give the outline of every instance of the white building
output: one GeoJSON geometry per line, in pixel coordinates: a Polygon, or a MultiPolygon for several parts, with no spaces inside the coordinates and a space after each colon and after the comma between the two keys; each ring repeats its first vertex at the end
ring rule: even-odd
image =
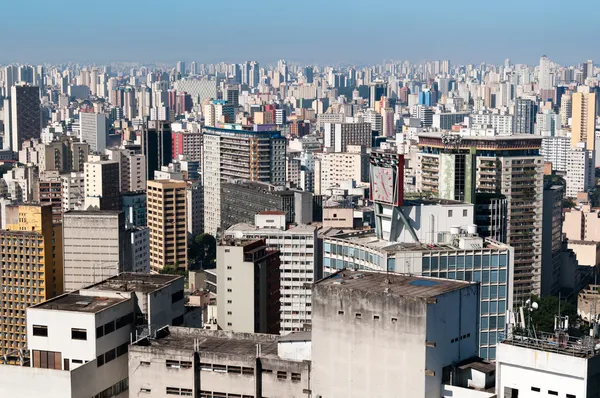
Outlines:
{"type": "Polygon", "coordinates": [[[103,160],[90,160],[84,164],[85,182],[85,210],[91,207],[102,210],[116,210],[120,208],[120,195],[119,163],[115,161],[103,160]]]}
{"type": "Polygon", "coordinates": [[[496,393],[498,397],[522,397],[526,398],[545,397],[563,397],[567,398],[596,397],[600,395],[600,375],[596,370],[600,364],[600,356],[593,343],[586,345],[564,336],[558,344],[555,336],[538,335],[537,339],[515,335],[498,344],[496,364],[496,393]]]}
{"type": "Polygon", "coordinates": [[[85,178],[83,172],[73,172],[69,173],[61,174],[63,202],[63,211],[65,212],[71,210],[84,210],[85,194],[85,178]]]}
{"type": "Polygon", "coordinates": [[[594,152],[585,149],[585,143],[578,143],[576,147],[567,152],[567,163],[565,180],[566,184],[566,191],[565,193],[567,197],[575,198],[579,192],[586,192],[594,186],[594,152]]]}
{"type": "Polygon", "coordinates": [[[365,122],[361,123],[324,123],[324,135],[325,139],[324,146],[335,152],[348,152],[348,145],[357,145],[369,148],[372,146],[372,130],[371,123],[365,122]]]}
{"type": "Polygon", "coordinates": [[[477,319],[479,311],[478,285],[465,282],[420,278],[396,274],[350,271],[344,270],[320,281],[314,287],[312,305],[313,310],[311,388],[313,397],[415,397],[438,398],[442,395],[442,384],[448,381],[453,364],[477,356],[477,319]]]}
{"type": "Polygon", "coordinates": [[[568,154],[571,148],[571,138],[567,136],[549,136],[542,139],[542,146],[540,152],[540,154],[544,156],[544,161],[552,163],[552,170],[563,175],[567,172],[567,160],[568,154]]]}
{"type": "Polygon", "coordinates": [[[80,140],[88,143],[91,151],[94,152],[102,152],[106,148],[108,132],[108,120],[105,114],[100,114],[85,112],[79,112],[80,128],[80,140]]]}
{"type": "Polygon", "coordinates": [[[315,180],[315,193],[319,194],[325,190],[339,185],[344,181],[353,180],[357,182],[368,182],[369,162],[369,156],[364,147],[353,145],[347,145],[347,152],[324,152],[316,155],[315,170],[314,176],[315,180]]]}
{"type": "Polygon", "coordinates": [[[280,291],[281,313],[280,334],[284,335],[294,331],[304,330],[310,326],[311,320],[311,288],[313,283],[322,276],[321,253],[318,247],[317,229],[313,226],[305,225],[299,225],[286,230],[285,214],[281,212],[270,211],[260,213],[255,216],[255,225],[239,224],[230,227],[224,235],[239,239],[264,239],[269,247],[279,250],[281,259],[280,270],[280,291]]]}
{"type": "Polygon", "coordinates": [[[134,226],[127,231],[130,240],[131,252],[131,257],[132,271],[136,273],[150,273],[150,263],[149,254],[150,250],[149,245],[149,228],[144,226],[134,226]]]}
{"type": "Polygon", "coordinates": [[[512,135],[514,127],[513,115],[500,114],[480,113],[474,113],[469,116],[470,126],[491,126],[495,130],[495,134],[501,136],[505,136],[512,135]]]}
{"type": "Polygon", "coordinates": [[[19,396],[30,397],[43,396],[53,398],[128,397],[128,346],[138,333],[146,336],[149,329],[153,331],[161,327],[174,324],[172,316],[183,316],[184,309],[183,290],[183,278],[178,276],[157,275],[122,274],[91,287],[62,295],[27,309],[27,348],[29,361],[24,361],[22,366],[0,365],[0,381],[3,396],[19,396]],[[170,314],[166,318],[159,314],[170,314]]]}

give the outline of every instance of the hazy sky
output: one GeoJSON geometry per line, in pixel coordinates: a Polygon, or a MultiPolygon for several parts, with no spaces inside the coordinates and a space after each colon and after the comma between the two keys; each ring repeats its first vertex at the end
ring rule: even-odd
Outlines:
{"type": "MultiPolygon", "coordinates": [[[[1,31],[0,40],[0,63],[17,62],[33,63],[74,61],[99,63],[112,61],[173,62],[179,59],[201,63],[254,61],[271,62],[281,58],[296,62],[313,63],[349,63],[362,64],[379,63],[384,59],[420,61],[427,59],[449,59],[454,63],[502,63],[506,57],[517,63],[537,63],[542,53],[559,63],[576,63],[591,59],[600,64],[600,48],[597,43],[600,28],[591,15],[587,22],[563,0],[363,0],[118,0],[0,0],[1,31]]],[[[594,11],[597,5],[595,0],[579,0],[576,9],[594,11]]]]}

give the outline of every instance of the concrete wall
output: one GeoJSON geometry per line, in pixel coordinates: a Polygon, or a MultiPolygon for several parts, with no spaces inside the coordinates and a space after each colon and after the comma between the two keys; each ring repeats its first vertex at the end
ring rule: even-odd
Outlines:
{"type": "Polygon", "coordinates": [[[446,385],[442,385],[442,392],[441,397],[444,398],[492,398],[496,396],[494,393],[490,393],[482,391],[468,389],[468,388],[459,387],[445,384],[446,385]]]}
{"type": "Polygon", "coordinates": [[[588,368],[587,359],[573,356],[547,352],[500,343],[497,347],[496,378],[496,392],[499,397],[503,396],[506,387],[518,389],[519,398],[538,398],[542,396],[550,396],[547,391],[557,391],[559,397],[565,397],[567,393],[579,397],[586,397],[586,380],[588,368]],[[540,392],[531,391],[532,387],[540,388],[540,392]]]}
{"type": "MultiPolygon", "coordinates": [[[[7,365],[0,365],[0,383],[2,396],[11,397],[35,397],[58,398],[72,397],[71,386],[71,377],[70,372],[66,371],[49,369],[32,368],[7,365]]],[[[92,394],[87,395],[92,397],[92,394]]]]}
{"type": "Polygon", "coordinates": [[[159,328],[168,325],[172,325],[172,321],[185,313],[185,299],[182,299],[172,304],[172,295],[177,292],[184,290],[184,279],[180,278],[156,292],[150,293],[147,296],[149,316],[148,322],[152,329],[159,328]]]}
{"type": "Polygon", "coordinates": [[[298,361],[307,360],[311,360],[312,356],[312,345],[311,341],[279,341],[278,344],[278,354],[280,358],[298,361]]]}
{"type": "MultiPolygon", "coordinates": [[[[465,227],[474,223],[474,208],[472,204],[464,203],[457,204],[441,205],[443,204],[429,205],[403,206],[402,210],[409,220],[419,239],[423,243],[438,243],[438,233],[444,232],[448,233],[451,227],[456,226],[465,227]]],[[[399,239],[400,242],[415,242],[407,229],[403,227],[399,239]]]]}
{"type": "Polygon", "coordinates": [[[427,304],[424,299],[398,297],[385,294],[344,290],[334,286],[316,285],[313,291],[313,327],[312,331],[313,357],[313,371],[312,384],[313,398],[320,395],[327,398],[344,397],[425,397],[425,340],[427,304]]]}

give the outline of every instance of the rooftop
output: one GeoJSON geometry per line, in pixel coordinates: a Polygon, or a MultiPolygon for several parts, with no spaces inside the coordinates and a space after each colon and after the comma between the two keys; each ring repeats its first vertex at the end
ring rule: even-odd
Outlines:
{"type": "Polygon", "coordinates": [[[124,292],[135,292],[150,293],[169,285],[178,279],[183,279],[183,277],[176,275],[153,274],[137,273],[123,273],[105,280],[93,285],[87,287],[86,289],[102,290],[124,292]]]}
{"type": "Polygon", "coordinates": [[[467,287],[472,284],[469,282],[457,281],[453,281],[445,279],[418,277],[394,273],[377,272],[369,271],[358,271],[342,270],[316,283],[316,285],[323,286],[335,286],[341,289],[359,290],[374,293],[386,293],[397,296],[404,297],[411,297],[426,298],[435,297],[449,292],[467,287]]]}
{"type": "Polygon", "coordinates": [[[237,333],[226,331],[217,331],[194,328],[176,327],[163,328],[164,333],[158,333],[157,339],[145,338],[133,343],[133,346],[151,346],[157,348],[183,350],[193,350],[196,340],[202,352],[255,356],[257,349],[257,344],[261,343],[261,352],[263,356],[277,356],[277,342],[280,336],[274,335],[247,333],[237,333]]]}
{"type": "Polygon", "coordinates": [[[459,201],[446,199],[434,198],[417,198],[415,199],[405,199],[404,206],[408,206],[431,205],[455,205],[468,206],[472,204],[459,201]]]}
{"type": "Polygon", "coordinates": [[[98,313],[117,304],[128,300],[128,298],[83,296],[75,292],[67,293],[57,297],[31,307],[32,308],[49,310],[70,311],[92,313],[98,313]]]}
{"type": "Polygon", "coordinates": [[[588,336],[584,336],[581,338],[572,337],[563,332],[556,332],[552,334],[538,331],[532,336],[525,332],[515,330],[503,339],[499,335],[498,342],[504,344],[549,353],[553,353],[583,358],[591,358],[600,354],[599,345],[599,341],[588,336]]]}

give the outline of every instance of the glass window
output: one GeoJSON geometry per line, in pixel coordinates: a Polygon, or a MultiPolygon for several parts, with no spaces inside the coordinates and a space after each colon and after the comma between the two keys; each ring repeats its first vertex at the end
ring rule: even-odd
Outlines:
{"type": "Polygon", "coordinates": [[[506,302],[504,300],[500,300],[499,302],[498,300],[498,312],[502,314],[505,313],[506,309],[506,302]]]}
{"type": "Polygon", "coordinates": [[[503,267],[507,265],[507,255],[505,254],[499,256],[499,264],[502,268],[503,267]]]}
{"type": "Polygon", "coordinates": [[[506,283],[507,276],[508,270],[506,269],[499,271],[499,282],[502,283],[506,283]]]}
{"type": "Polygon", "coordinates": [[[488,357],[490,360],[494,360],[495,359],[496,347],[490,347],[489,349],[489,353],[488,357]]]}
{"type": "Polygon", "coordinates": [[[454,272],[448,272],[448,274],[447,278],[453,280],[457,279],[456,278],[456,273],[454,272]]]}
{"type": "Polygon", "coordinates": [[[449,256],[448,259],[448,270],[455,270],[456,266],[456,257],[452,256],[449,256]]]}
{"type": "Polygon", "coordinates": [[[491,301],[489,304],[489,312],[492,314],[496,314],[497,312],[498,306],[498,302],[496,301],[491,301]]]}
{"type": "Polygon", "coordinates": [[[342,252],[344,256],[348,256],[349,254],[349,247],[347,246],[342,246],[342,252]]]}
{"type": "Polygon", "coordinates": [[[489,283],[489,271],[485,269],[482,272],[482,283],[489,283]]]}
{"type": "Polygon", "coordinates": [[[445,278],[447,277],[447,273],[445,272],[440,272],[439,275],[440,278],[445,278]]]}
{"type": "Polygon", "coordinates": [[[333,269],[337,269],[337,260],[332,258],[331,261],[331,268],[333,269]]]}
{"type": "Polygon", "coordinates": [[[330,265],[330,258],[326,257],[325,256],[323,260],[324,266],[325,267],[329,267],[330,265]]]}
{"type": "Polygon", "coordinates": [[[505,325],[505,316],[501,315],[502,316],[498,316],[497,328],[498,327],[500,329],[504,329],[505,325]]]}
{"type": "Polygon", "coordinates": [[[447,257],[440,257],[440,270],[442,271],[446,271],[447,269],[447,257]]]}
{"type": "Polygon", "coordinates": [[[494,268],[498,268],[499,264],[499,257],[497,255],[493,255],[492,257],[491,255],[491,267],[494,268]]]}
{"type": "Polygon", "coordinates": [[[480,351],[480,356],[483,358],[487,358],[488,356],[488,348],[481,348],[480,351]]]}
{"type": "Polygon", "coordinates": [[[422,267],[423,271],[429,271],[430,269],[430,258],[428,257],[423,257],[422,260],[422,267]]]}
{"type": "Polygon", "coordinates": [[[324,252],[326,253],[330,253],[331,251],[331,245],[328,243],[324,243],[324,252]]]}
{"type": "MultiPolygon", "coordinates": [[[[490,316],[489,319],[489,329],[496,329],[497,327],[497,317],[495,316],[490,316]]],[[[492,344],[492,337],[490,334],[490,344],[492,344]]],[[[494,340],[493,344],[495,344],[495,338],[494,336],[494,340]]]]}
{"type": "Polygon", "coordinates": [[[481,271],[474,271],[473,274],[473,281],[480,282],[481,282],[481,271]]]}
{"type": "Polygon", "coordinates": [[[466,269],[472,269],[473,267],[473,257],[469,255],[465,256],[465,265],[466,269]]]}
{"type": "Polygon", "coordinates": [[[482,267],[485,268],[489,268],[490,262],[490,256],[488,255],[482,255],[482,267]]]}
{"type": "Polygon", "coordinates": [[[457,269],[464,269],[465,267],[465,257],[461,255],[456,257],[457,269]]]}
{"type": "Polygon", "coordinates": [[[465,272],[463,271],[458,271],[457,274],[457,280],[466,280],[465,277],[465,272]]]}
{"type": "Polygon", "coordinates": [[[488,299],[489,297],[489,286],[482,286],[481,289],[481,297],[485,299],[488,299]]]}
{"type": "Polygon", "coordinates": [[[388,271],[395,271],[395,258],[388,258],[388,262],[387,267],[388,271]]]}
{"type": "Polygon", "coordinates": [[[497,286],[490,286],[490,298],[494,299],[498,298],[498,291],[497,286]]]}
{"type": "Polygon", "coordinates": [[[498,272],[497,270],[494,270],[490,271],[490,282],[495,283],[499,282],[498,281],[498,272]]]}
{"type": "Polygon", "coordinates": [[[480,343],[483,344],[488,344],[488,333],[486,332],[482,332],[481,335],[480,343]]]}
{"type": "Polygon", "coordinates": [[[484,316],[482,316],[481,319],[481,329],[483,330],[487,330],[488,328],[489,323],[488,321],[488,317],[484,316]]]}
{"type": "Polygon", "coordinates": [[[474,257],[474,267],[476,268],[480,268],[481,266],[481,256],[478,256],[478,255],[474,257]]]}
{"type": "Polygon", "coordinates": [[[506,286],[502,285],[501,285],[499,286],[498,287],[498,297],[501,298],[506,298],[506,286]]]}
{"type": "Polygon", "coordinates": [[[486,301],[482,301],[481,304],[481,314],[483,315],[487,315],[489,310],[489,303],[486,301]]]}
{"type": "Polygon", "coordinates": [[[439,260],[438,257],[431,257],[431,261],[430,263],[432,272],[433,271],[437,271],[438,269],[438,264],[439,260]]]}

